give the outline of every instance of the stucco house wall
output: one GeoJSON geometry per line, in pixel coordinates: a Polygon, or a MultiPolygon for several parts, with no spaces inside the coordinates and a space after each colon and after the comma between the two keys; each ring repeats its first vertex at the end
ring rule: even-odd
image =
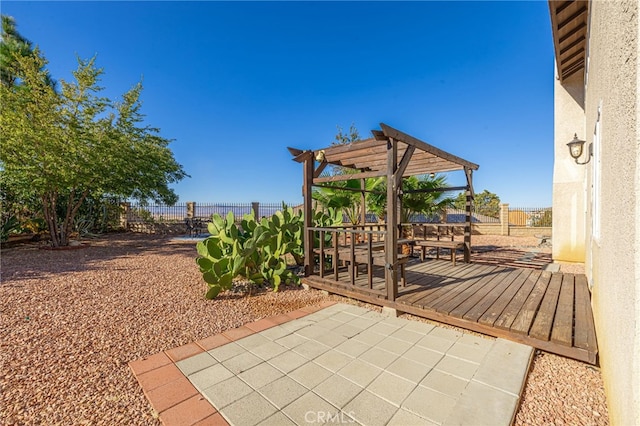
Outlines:
{"type": "Polygon", "coordinates": [[[586,267],[592,288],[592,301],[600,352],[600,358],[612,424],[640,424],[640,149],[638,81],[639,54],[638,0],[619,1],[593,1],[590,5],[590,12],[585,104],[586,140],[593,144],[594,158],[584,167],[587,172],[587,203],[589,214],[587,221],[589,254],[586,267]]]}
{"type": "Polygon", "coordinates": [[[580,261],[580,228],[584,230],[584,261],[592,292],[592,304],[596,327],[601,365],[611,423],[622,425],[640,425],[640,146],[639,51],[638,0],[589,1],[588,53],[585,73],[556,83],[555,104],[554,231],[554,259],[580,261]],[[587,141],[582,161],[590,161],[585,165],[578,165],[570,159],[566,145],[573,136],[574,131],[578,137],[587,141]],[[580,94],[583,93],[583,116],[579,114],[580,94]],[[593,144],[593,157],[589,157],[588,144],[593,144]],[[565,245],[555,247],[561,240],[565,245]]]}

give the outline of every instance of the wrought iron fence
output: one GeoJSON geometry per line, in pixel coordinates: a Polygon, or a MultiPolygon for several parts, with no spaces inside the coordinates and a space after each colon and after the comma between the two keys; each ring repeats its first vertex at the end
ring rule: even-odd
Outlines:
{"type": "MultiPolygon", "coordinates": [[[[236,218],[240,218],[244,215],[250,213],[256,209],[258,213],[258,218],[265,216],[270,216],[282,209],[282,203],[195,203],[178,203],[174,205],[149,204],[139,203],[131,203],[127,213],[127,221],[130,223],[171,223],[182,222],[189,216],[208,220],[214,213],[224,217],[231,211],[236,218]],[[189,204],[192,204],[193,211],[191,213],[189,204]]],[[[285,203],[287,206],[294,207],[295,203],[285,203]]]]}

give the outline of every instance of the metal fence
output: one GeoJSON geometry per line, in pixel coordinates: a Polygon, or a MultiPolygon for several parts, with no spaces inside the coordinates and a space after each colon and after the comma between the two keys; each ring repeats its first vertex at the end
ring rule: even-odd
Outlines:
{"type": "Polygon", "coordinates": [[[533,207],[513,207],[509,206],[508,216],[510,225],[533,227],[552,227],[552,207],[546,207],[541,208],[533,207]]]}
{"type": "MultiPolygon", "coordinates": [[[[131,203],[127,213],[127,221],[130,223],[172,223],[183,222],[190,214],[188,205],[193,204],[193,211],[190,215],[194,217],[209,219],[214,213],[224,217],[231,211],[236,218],[241,218],[246,214],[250,214],[255,208],[258,213],[258,218],[265,216],[270,216],[282,209],[282,202],[278,203],[259,203],[255,202],[243,203],[179,203],[173,205],[131,203]]],[[[291,203],[285,203],[288,207],[293,207],[297,204],[291,203]]]]}

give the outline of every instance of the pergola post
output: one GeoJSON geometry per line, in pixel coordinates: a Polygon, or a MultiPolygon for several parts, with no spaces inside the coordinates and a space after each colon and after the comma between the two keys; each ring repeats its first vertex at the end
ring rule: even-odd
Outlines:
{"type": "Polygon", "coordinates": [[[472,202],[474,195],[473,191],[472,178],[472,170],[468,168],[464,168],[467,181],[465,212],[464,242],[464,263],[470,263],[471,259],[471,231],[472,209],[472,202]]]}
{"type": "Polygon", "coordinates": [[[388,301],[394,301],[397,297],[397,273],[396,269],[397,255],[397,246],[398,222],[397,218],[398,198],[398,186],[396,180],[399,177],[396,175],[398,151],[398,142],[393,138],[389,138],[387,144],[387,206],[386,210],[387,218],[387,226],[385,240],[385,282],[388,301]]]}
{"type": "Polygon", "coordinates": [[[360,204],[361,202],[361,224],[364,226],[366,223],[366,194],[365,189],[366,191],[366,179],[361,179],[360,181],[361,195],[360,204]]]}
{"type": "Polygon", "coordinates": [[[312,187],[314,172],[314,164],[315,160],[313,155],[309,155],[304,159],[303,172],[303,200],[304,240],[304,266],[305,276],[308,276],[312,274],[314,267],[314,257],[313,248],[314,232],[309,229],[313,227],[312,187]]]}

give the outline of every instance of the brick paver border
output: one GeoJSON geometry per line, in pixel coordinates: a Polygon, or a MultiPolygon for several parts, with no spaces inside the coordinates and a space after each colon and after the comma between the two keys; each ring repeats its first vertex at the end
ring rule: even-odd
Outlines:
{"type": "Polygon", "coordinates": [[[335,304],[332,300],[319,305],[309,306],[284,314],[261,319],[207,338],[129,362],[129,366],[152,406],[165,426],[183,425],[187,426],[196,425],[228,425],[227,421],[220,414],[198,391],[177,367],[175,363],[179,361],[289,321],[300,318],[335,304]]]}

